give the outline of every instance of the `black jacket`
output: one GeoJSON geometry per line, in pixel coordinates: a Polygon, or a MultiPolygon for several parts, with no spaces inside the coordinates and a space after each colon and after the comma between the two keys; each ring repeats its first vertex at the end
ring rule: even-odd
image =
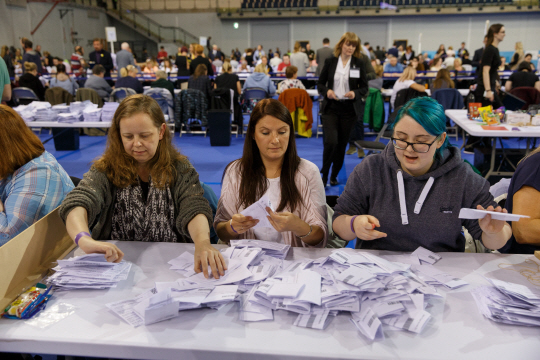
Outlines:
{"type": "MultiPolygon", "coordinates": [[[[360,69],[360,78],[353,78],[349,77],[349,87],[352,92],[353,90],[355,94],[354,103],[354,108],[357,115],[362,111],[361,106],[367,95],[369,90],[367,76],[366,65],[364,61],[353,56],[351,59],[350,69],[356,68],[360,69]]],[[[335,73],[339,59],[340,58],[332,57],[326,60],[322,71],[319,77],[318,86],[317,84],[318,91],[324,98],[321,108],[321,112],[323,112],[328,102],[327,93],[328,89],[333,89],[335,73]]]]}
{"type": "Polygon", "coordinates": [[[207,74],[208,76],[212,76],[214,75],[214,71],[213,70],[212,65],[208,58],[205,58],[201,56],[198,56],[198,57],[192,60],[190,64],[190,75],[193,75],[196,69],[199,64],[203,64],[206,65],[207,69],[207,74]]]}
{"type": "Polygon", "coordinates": [[[482,48],[475,50],[474,56],[472,60],[472,66],[478,68],[480,67],[480,64],[482,57],[484,49],[483,46],[482,48]]]}
{"type": "MultiPolygon", "coordinates": [[[[112,58],[109,52],[102,50],[99,62],[100,66],[101,64],[105,69],[105,78],[110,78],[111,74],[111,72],[114,68],[114,66],[112,58]]],[[[98,64],[96,60],[97,53],[98,52],[94,51],[89,54],[89,62],[93,62],[92,67],[97,64],[98,64]]]]}

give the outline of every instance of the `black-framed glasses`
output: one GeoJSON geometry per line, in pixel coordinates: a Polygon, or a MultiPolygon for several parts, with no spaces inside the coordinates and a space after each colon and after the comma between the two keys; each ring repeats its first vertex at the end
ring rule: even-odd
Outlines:
{"type": "Polygon", "coordinates": [[[402,150],[406,150],[409,145],[411,146],[414,152],[421,153],[425,153],[429,152],[430,147],[439,139],[440,135],[431,143],[413,143],[397,138],[391,138],[393,144],[395,148],[402,150]]]}

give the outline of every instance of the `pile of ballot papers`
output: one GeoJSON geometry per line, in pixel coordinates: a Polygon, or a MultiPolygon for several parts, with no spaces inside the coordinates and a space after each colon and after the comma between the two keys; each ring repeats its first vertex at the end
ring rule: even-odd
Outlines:
{"type": "Polygon", "coordinates": [[[102,109],[101,120],[104,122],[111,122],[113,118],[114,114],[117,109],[119,105],[119,103],[115,102],[106,102],[103,107],[102,109]]]}
{"type": "Polygon", "coordinates": [[[87,108],[95,108],[99,107],[95,104],[93,104],[90,100],[87,100],[83,101],[78,101],[70,103],[69,107],[70,107],[69,113],[81,113],[87,108]]]}
{"type": "Polygon", "coordinates": [[[70,111],[70,109],[69,105],[63,104],[59,104],[52,106],[51,110],[57,115],[63,113],[69,113],[70,111]]]}
{"type": "Polygon", "coordinates": [[[101,121],[101,117],[102,109],[97,108],[91,108],[89,107],[82,111],[83,117],[85,122],[97,122],[101,121]]]}
{"type": "Polygon", "coordinates": [[[540,326],[540,290],[536,288],[530,288],[523,285],[487,278],[487,280],[494,286],[481,286],[474,289],[471,292],[476,302],[480,312],[487,318],[497,322],[515,325],[532,326],[540,326]]]}
{"type": "Polygon", "coordinates": [[[57,120],[57,113],[53,111],[51,107],[40,107],[35,110],[34,117],[35,121],[49,121],[53,122],[57,120]]]}
{"type": "MultiPolygon", "coordinates": [[[[48,102],[34,101],[27,105],[20,105],[14,108],[13,109],[26,121],[35,121],[36,111],[39,109],[50,109],[52,105],[48,102]]],[[[48,118],[44,121],[53,121],[48,118]]]]}
{"type": "Polygon", "coordinates": [[[47,279],[48,282],[60,289],[104,289],[116,287],[118,282],[127,279],[132,264],[123,260],[118,263],[107,262],[103,254],[89,254],[63,260],[58,260],[58,266],[52,269],[57,271],[47,279]]]}
{"type": "Polygon", "coordinates": [[[283,310],[298,314],[293,325],[324,330],[333,317],[341,313],[348,314],[351,322],[361,334],[372,340],[378,340],[384,337],[383,330],[401,330],[417,333],[422,331],[432,316],[427,310],[429,299],[441,297],[434,286],[442,286],[451,289],[468,284],[463,281],[440,271],[432,265],[441,257],[421,247],[411,255],[378,257],[368,252],[360,252],[349,249],[334,250],[329,256],[316,259],[283,260],[289,249],[288,245],[258,240],[232,240],[231,247],[221,250],[229,269],[218,279],[204,277],[203,273],[195,273],[193,255],[187,252],[170,261],[171,268],[185,276],[173,282],[156,282],[155,287],[136,298],[108,304],[108,308],[133,326],[145,325],[179,316],[179,311],[205,307],[218,309],[233,301],[238,301],[238,316],[241,321],[273,321],[275,311],[283,310]],[[397,261],[388,261],[394,257],[397,261]]]}
{"type": "Polygon", "coordinates": [[[60,123],[72,123],[82,121],[82,114],[80,113],[76,113],[71,112],[67,113],[62,113],[57,115],[57,121],[60,123]]]}

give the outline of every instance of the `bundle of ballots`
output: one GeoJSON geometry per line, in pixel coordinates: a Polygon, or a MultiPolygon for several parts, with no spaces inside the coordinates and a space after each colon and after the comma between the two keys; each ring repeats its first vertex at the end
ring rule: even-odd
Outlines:
{"type": "Polygon", "coordinates": [[[87,108],[95,108],[99,107],[95,104],[93,104],[90,100],[87,100],[83,101],[78,101],[70,103],[69,107],[70,107],[69,113],[81,113],[87,108]]]}
{"type": "Polygon", "coordinates": [[[38,283],[21,294],[17,299],[7,306],[2,315],[3,317],[13,319],[30,319],[38,312],[45,307],[46,302],[49,300],[51,287],[44,286],[44,284],[38,283]]]}
{"type": "MultiPolygon", "coordinates": [[[[26,121],[33,121],[37,120],[36,117],[36,111],[39,109],[51,109],[51,104],[48,102],[34,101],[27,105],[20,105],[14,108],[13,109],[26,121]]],[[[50,118],[46,118],[45,121],[55,121],[50,118]]]]}
{"type": "Polygon", "coordinates": [[[96,108],[93,108],[89,107],[83,110],[82,114],[85,122],[97,122],[101,121],[101,117],[102,109],[97,108],[97,105],[96,108]]]}
{"type": "Polygon", "coordinates": [[[70,106],[65,104],[61,104],[53,105],[51,109],[56,115],[63,113],[69,113],[70,111],[70,106]]]}
{"type": "Polygon", "coordinates": [[[107,262],[103,254],[90,254],[63,260],[58,260],[58,266],[52,269],[57,271],[47,279],[49,283],[61,289],[103,289],[116,287],[118,282],[127,279],[132,264],[130,262],[122,261],[118,263],[107,262]]]}
{"type": "Polygon", "coordinates": [[[115,102],[106,102],[103,107],[102,110],[101,120],[104,122],[111,122],[116,111],[119,105],[119,103],[115,102]]]}
{"type": "Polygon", "coordinates": [[[471,292],[482,315],[493,321],[498,322],[515,325],[532,326],[540,326],[540,290],[533,287],[527,287],[523,285],[488,278],[487,280],[494,286],[481,286],[474,289],[471,292]]]}
{"type": "Polygon", "coordinates": [[[315,259],[283,260],[288,250],[285,245],[259,240],[238,240],[231,243],[231,247],[221,250],[228,265],[225,275],[217,279],[193,271],[193,255],[187,252],[170,261],[171,268],[185,276],[173,282],[156,282],[155,288],[134,298],[106,305],[115,313],[133,326],[145,325],[178,316],[178,311],[206,307],[218,309],[233,301],[238,301],[239,320],[248,322],[274,320],[274,311],[284,310],[297,314],[294,325],[322,330],[329,324],[332,318],[343,312],[349,315],[352,325],[362,334],[373,341],[384,338],[383,330],[402,330],[420,334],[432,316],[426,309],[431,298],[441,298],[434,285],[452,289],[466,285],[464,281],[444,273],[433,266],[441,257],[422,248],[409,255],[379,257],[367,252],[358,252],[351,249],[334,250],[329,256],[315,259]]]}

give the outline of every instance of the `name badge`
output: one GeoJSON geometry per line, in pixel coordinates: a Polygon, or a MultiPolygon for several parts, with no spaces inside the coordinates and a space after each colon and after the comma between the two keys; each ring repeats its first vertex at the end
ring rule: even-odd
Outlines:
{"type": "Polygon", "coordinates": [[[360,70],[358,69],[352,68],[354,69],[350,69],[350,78],[360,78],[360,70]]]}

